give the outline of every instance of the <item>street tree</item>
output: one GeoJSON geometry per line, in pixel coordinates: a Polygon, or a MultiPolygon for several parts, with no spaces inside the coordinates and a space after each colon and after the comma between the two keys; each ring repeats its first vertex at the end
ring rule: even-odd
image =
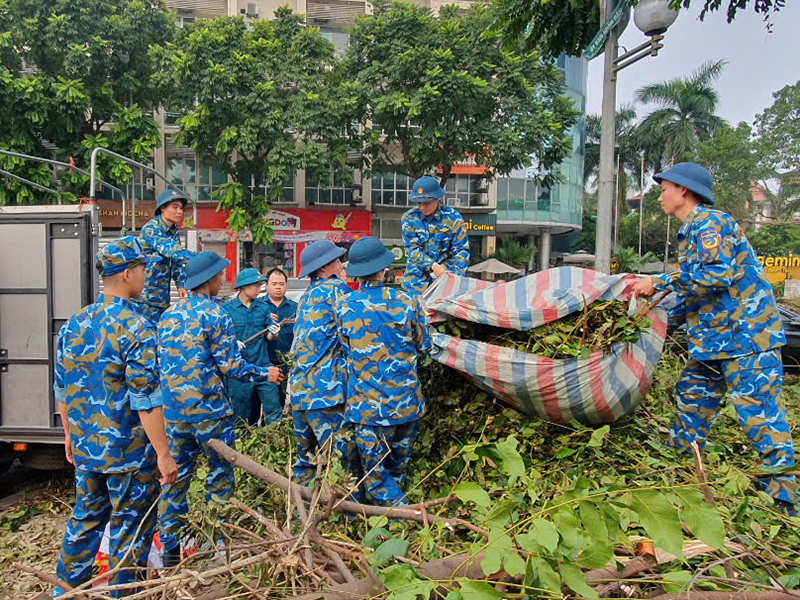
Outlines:
{"type": "Polygon", "coordinates": [[[523,53],[501,47],[499,36],[489,30],[492,14],[484,4],[474,4],[464,13],[457,6],[443,6],[437,18],[422,6],[378,0],[374,4],[374,14],[359,18],[351,31],[350,43],[342,69],[358,91],[360,120],[364,129],[364,157],[371,170],[393,170],[413,177],[439,171],[442,184],[449,178],[454,162],[469,157],[485,168],[488,179],[536,161],[545,186],[556,181],[556,167],[571,150],[570,128],[577,116],[573,101],[564,95],[563,74],[551,61],[544,61],[536,50],[523,53]]]}
{"type": "Polygon", "coordinates": [[[773,94],[773,103],[756,117],[756,128],[759,138],[759,144],[765,159],[774,165],[777,169],[785,171],[797,169],[800,164],[800,81],[792,85],[788,85],[773,94]]]}
{"type": "MultiPolygon", "coordinates": [[[[505,38],[513,43],[521,43],[528,48],[535,48],[552,57],[565,53],[576,56],[581,54],[597,33],[601,25],[600,16],[600,3],[596,0],[574,0],[558,2],[551,0],[493,0],[492,5],[495,15],[493,25],[497,31],[503,32],[505,38]]],[[[751,5],[755,13],[763,16],[769,30],[779,10],[785,6],[785,0],[728,0],[726,14],[728,22],[733,21],[739,12],[751,5]]],[[[708,13],[715,12],[723,8],[725,0],[671,0],[670,6],[675,9],[687,9],[691,6],[701,6],[700,19],[704,20],[708,13]]]]}
{"type": "Polygon", "coordinates": [[[157,80],[168,90],[165,102],[168,109],[182,113],[176,143],[192,147],[201,163],[219,165],[232,180],[215,191],[219,209],[230,211],[229,226],[236,232],[248,227],[256,242],[264,243],[271,238],[271,228],[263,218],[271,203],[282,198],[285,183],[293,178],[296,170],[303,169],[317,181],[326,182],[335,176],[339,181],[348,174],[345,163],[355,103],[352,85],[341,79],[341,73],[335,68],[334,46],[322,37],[317,28],[305,27],[301,17],[285,6],[275,11],[275,19],[246,24],[241,18],[224,18],[201,21],[183,31],[175,43],[151,51],[163,70],[157,80]]]}
{"type": "MultiPolygon", "coordinates": [[[[162,44],[173,37],[174,18],[159,1],[115,0],[111,2],[100,0],[0,0],[0,105],[0,147],[15,151],[87,164],[92,148],[102,146],[141,161],[146,160],[159,142],[158,129],[151,112],[160,102],[160,90],[151,84],[153,66],[147,55],[149,44],[162,44]]],[[[2,156],[0,167],[49,187],[56,185],[49,167],[2,156]]],[[[29,203],[38,199],[29,187],[3,179],[0,185],[0,203],[29,203]]],[[[103,158],[99,162],[100,175],[117,183],[126,183],[133,172],[123,163],[103,158]]],[[[86,180],[74,173],[62,173],[62,185],[69,191],[85,191],[86,180]]]]}
{"type": "Polygon", "coordinates": [[[712,83],[719,77],[727,63],[723,60],[704,62],[691,76],[645,85],[636,91],[636,100],[645,104],[652,103],[660,106],[645,117],[639,126],[639,134],[643,144],[650,148],[654,159],[661,158],[664,164],[675,163],[685,161],[695,153],[699,144],[711,137],[715,128],[725,122],[715,114],[719,104],[719,95],[712,83]]]}
{"type": "Polygon", "coordinates": [[[706,167],[713,174],[713,191],[716,208],[731,214],[744,229],[750,228],[755,215],[753,204],[753,188],[758,187],[764,195],[771,195],[767,184],[774,174],[774,170],[764,167],[759,155],[758,149],[752,138],[752,131],[749,125],[743,122],[735,128],[725,125],[718,127],[710,138],[698,145],[696,155],[693,159],[706,167]]]}

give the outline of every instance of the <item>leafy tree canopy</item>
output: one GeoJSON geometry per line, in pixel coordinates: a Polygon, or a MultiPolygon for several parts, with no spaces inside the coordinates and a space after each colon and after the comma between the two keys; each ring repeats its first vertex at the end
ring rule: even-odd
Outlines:
{"type": "MultiPolygon", "coordinates": [[[[495,11],[494,28],[498,31],[503,32],[507,39],[521,42],[528,48],[535,48],[552,57],[565,53],[576,56],[580,55],[597,33],[601,27],[599,2],[595,0],[576,0],[564,1],[542,0],[493,0],[492,5],[495,11]]],[[[772,20],[785,5],[785,0],[727,0],[727,7],[724,0],[671,0],[671,7],[677,10],[702,5],[700,19],[704,20],[708,13],[725,9],[728,22],[732,22],[740,11],[751,5],[755,13],[762,15],[769,30],[772,20]]],[[[636,0],[632,0],[630,4],[636,4],[636,0]]]]}
{"type": "MultiPolygon", "coordinates": [[[[86,163],[93,147],[102,146],[141,161],[147,160],[159,141],[157,127],[151,110],[159,104],[162,90],[152,85],[153,66],[147,55],[148,46],[170,40],[174,30],[174,18],[159,1],[121,0],[0,0],[0,122],[0,148],[41,156],[55,156],[63,161],[73,157],[80,163],[86,163]]],[[[50,167],[1,156],[0,167],[49,187],[55,186],[50,167]]],[[[30,187],[0,179],[0,203],[30,203],[38,199],[30,187]]],[[[100,175],[117,183],[126,183],[132,172],[124,163],[103,158],[99,162],[100,175]]],[[[74,173],[61,178],[66,190],[85,191],[86,180],[74,173]]]]}
{"type": "Polygon", "coordinates": [[[225,18],[200,21],[184,30],[174,44],[152,49],[152,54],[163,69],[157,79],[168,91],[166,106],[183,114],[176,142],[190,146],[202,163],[219,165],[234,180],[217,190],[218,208],[230,210],[229,226],[236,231],[249,228],[255,240],[262,243],[271,238],[271,228],[263,218],[272,202],[281,199],[285,182],[293,177],[296,170],[305,169],[309,177],[324,183],[345,170],[346,153],[356,101],[352,84],[341,79],[341,74],[334,66],[334,46],[322,37],[318,29],[303,26],[301,16],[292,13],[287,6],[275,11],[275,19],[255,22],[250,29],[241,18],[225,18]]]}
{"type": "Polygon", "coordinates": [[[437,18],[421,6],[380,0],[374,3],[374,14],[359,18],[352,29],[350,44],[342,70],[358,91],[360,119],[365,128],[365,156],[373,169],[391,169],[414,177],[441,169],[441,180],[445,182],[455,161],[469,157],[487,168],[488,178],[537,161],[547,184],[555,180],[556,167],[571,150],[572,142],[569,131],[577,116],[572,100],[564,96],[563,75],[557,67],[534,52],[521,53],[501,46],[497,35],[488,30],[492,16],[486,5],[474,4],[464,15],[454,6],[443,7],[437,18]]]}

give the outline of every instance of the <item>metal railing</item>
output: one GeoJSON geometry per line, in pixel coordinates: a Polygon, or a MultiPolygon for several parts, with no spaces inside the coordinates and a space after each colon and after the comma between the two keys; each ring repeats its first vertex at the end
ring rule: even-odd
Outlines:
{"type": "Polygon", "coordinates": [[[60,193],[56,191],[49,188],[43,186],[25,178],[16,175],[4,170],[0,169],[0,175],[10,178],[39,190],[52,194],[56,196],[58,200],[58,205],[62,205],[62,198],[60,193]]]}
{"type": "MultiPolygon", "coordinates": [[[[163,181],[168,189],[172,189],[181,193],[181,196],[192,202],[193,209],[193,222],[196,227],[197,221],[197,205],[195,200],[187,197],[184,193],[183,189],[173,184],[165,177],[154,168],[107,149],[100,147],[92,149],[90,164],[90,199],[93,203],[95,200],[96,163],[97,155],[101,152],[151,173],[163,181]]],[[[132,231],[136,230],[135,217],[135,197],[131,197],[132,211],[132,231]]],[[[126,225],[126,213],[123,209],[123,229],[126,225]]]]}

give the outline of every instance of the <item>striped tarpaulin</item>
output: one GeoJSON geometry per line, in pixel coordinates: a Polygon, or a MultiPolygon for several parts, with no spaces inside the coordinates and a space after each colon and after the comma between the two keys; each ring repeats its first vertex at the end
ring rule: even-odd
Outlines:
{"type": "MultiPolygon", "coordinates": [[[[606,352],[596,351],[587,359],[550,359],[477,341],[465,340],[439,333],[433,333],[434,349],[432,355],[436,360],[459,371],[476,385],[525,413],[558,423],[567,423],[573,420],[586,424],[610,423],[631,412],[644,397],[663,348],[667,326],[666,312],[656,306],[649,314],[651,325],[636,343],[618,343],[606,352]]],[[[501,327],[526,331],[565,316],[597,300],[628,299],[635,278],[630,275],[603,275],[592,270],[565,267],[539,272],[511,282],[499,284],[448,274],[438,279],[422,297],[432,323],[455,318],[501,327]]]]}

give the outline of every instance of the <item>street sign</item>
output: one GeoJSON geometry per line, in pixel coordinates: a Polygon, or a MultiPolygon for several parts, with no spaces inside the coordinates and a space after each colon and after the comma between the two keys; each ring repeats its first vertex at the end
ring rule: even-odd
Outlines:
{"type": "Polygon", "coordinates": [[[583,52],[583,57],[590,60],[598,55],[601,50],[604,46],[607,37],[612,28],[618,25],[624,14],[624,10],[627,4],[627,0],[621,0],[616,6],[607,20],[602,26],[594,38],[583,52]]]}

